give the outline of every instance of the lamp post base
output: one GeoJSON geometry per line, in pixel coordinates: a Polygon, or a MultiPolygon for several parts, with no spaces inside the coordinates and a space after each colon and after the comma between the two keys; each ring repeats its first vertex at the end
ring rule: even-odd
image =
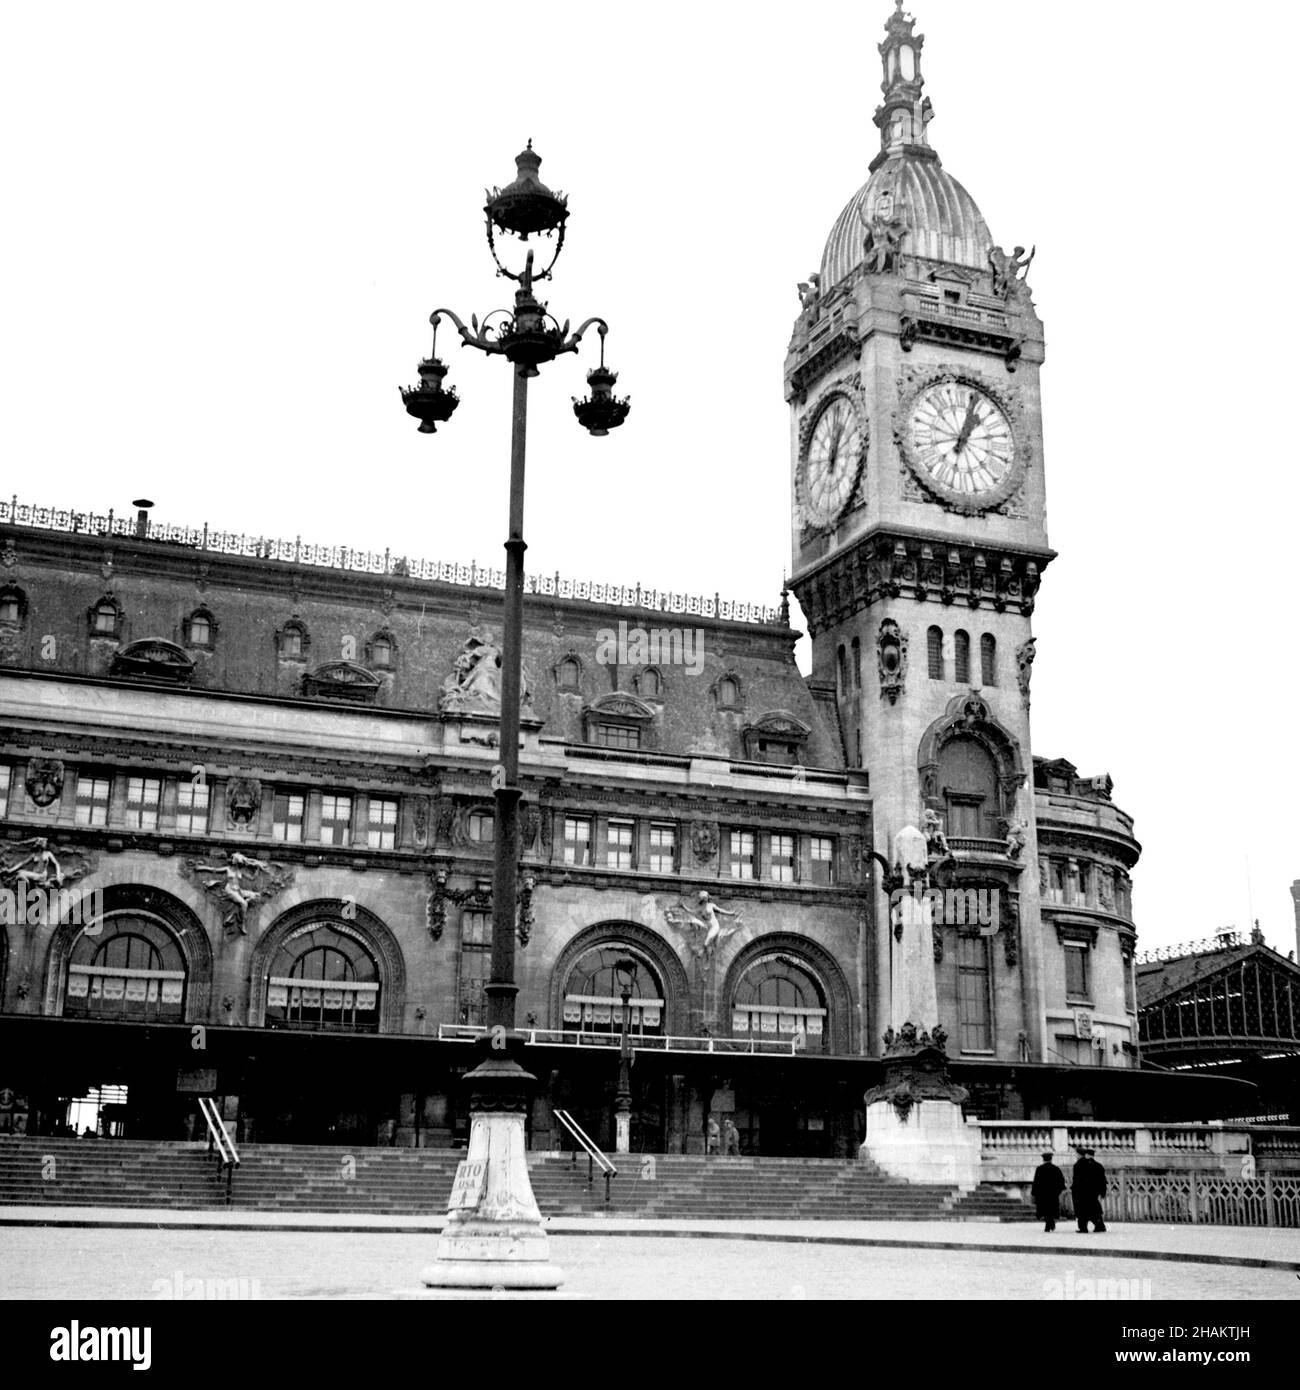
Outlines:
{"type": "Polygon", "coordinates": [[[617,1111],[615,1117],[615,1127],[616,1131],[615,1150],[618,1154],[630,1154],[630,1128],[631,1116],[629,1112],[617,1111]]]}
{"type": "Polygon", "coordinates": [[[421,1282],[427,1287],[478,1289],[557,1289],[564,1281],[563,1271],[550,1262],[547,1234],[529,1182],[526,1159],[525,1112],[528,1084],[534,1080],[508,1053],[491,1055],[466,1079],[472,1084],[470,1139],[465,1162],[485,1164],[484,1184],[476,1207],[452,1211],[444,1228],[435,1261],[421,1272],[421,1282]]]}

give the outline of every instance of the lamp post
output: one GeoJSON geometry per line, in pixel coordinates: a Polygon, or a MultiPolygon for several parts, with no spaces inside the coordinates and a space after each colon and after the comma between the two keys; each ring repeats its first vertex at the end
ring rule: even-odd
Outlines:
{"type": "Polygon", "coordinates": [[[622,1025],[618,1082],[615,1104],[616,1138],[615,1147],[617,1153],[624,1154],[630,1153],[630,1129],[632,1106],[630,1079],[631,1051],[629,1034],[630,1002],[637,972],[637,963],[629,958],[615,962],[614,971],[620,978],[620,990],[622,1002],[622,1025]]]}
{"type": "Polygon", "coordinates": [[[489,192],[484,210],[488,245],[500,273],[518,284],[513,311],[495,310],[467,326],[455,312],[441,307],[429,317],[434,331],[431,356],[419,364],[420,385],[400,392],[407,412],[420,421],[420,433],[432,433],[452,415],[460,402],[454,390],[442,386],[448,369],[436,356],[437,329],[444,316],[455,324],[464,345],[505,358],[514,369],[507,553],[501,662],[500,765],[494,772],[495,818],[491,974],[487,985],[488,1031],[479,1044],[480,1062],[468,1076],[471,1122],[466,1175],[482,1174],[481,1183],[469,1187],[468,1204],[450,1212],[435,1262],[422,1273],[422,1282],[431,1287],[556,1288],[563,1273],[549,1261],[548,1245],[526,1168],[525,1117],[533,1078],[519,1062],[524,1040],[516,1033],[514,965],[518,863],[519,747],[524,570],[523,518],[528,380],[561,354],[577,351],[585,333],[595,325],[601,340],[601,363],[588,374],[591,396],[573,404],[578,421],[597,437],[624,423],[630,404],[613,396],[616,375],[604,367],[605,320],[592,316],[571,333],[568,320],[561,326],[532,292],[536,282],[549,278],[563,245],[568,200],[545,186],[537,176],[541,160],[529,144],[516,158],[517,176],[509,185],[489,192]],[[531,235],[555,238],[555,250],[545,268],[536,271],[531,247],[519,273],[503,264],[497,249],[498,232],[527,242],[531,235]]]}

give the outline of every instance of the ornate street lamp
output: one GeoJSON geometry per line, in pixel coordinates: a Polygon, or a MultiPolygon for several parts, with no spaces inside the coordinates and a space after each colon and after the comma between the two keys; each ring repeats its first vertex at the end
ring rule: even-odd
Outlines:
{"type": "Polygon", "coordinates": [[[637,974],[637,963],[630,959],[623,959],[616,962],[613,968],[619,979],[622,1004],[622,1024],[618,1086],[615,1103],[616,1135],[616,1153],[630,1153],[630,1130],[632,1103],[630,1080],[631,1051],[629,1034],[630,1002],[637,974]]]}
{"type": "MultiPolygon", "coordinates": [[[[563,1281],[563,1273],[550,1262],[547,1241],[526,1168],[525,1119],[533,1078],[520,1063],[524,1040],[516,1033],[514,965],[518,863],[519,737],[524,570],[523,513],[528,379],[562,353],[576,352],[584,335],[594,324],[602,341],[601,365],[589,375],[593,397],[577,415],[594,436],[622,424],[630,406],[612,397],[614,374],[603,367],[603,345],[608,325],[598,317],[588,318],[571,334],[567,320],[562,326],[533,294],[534,283],[549,278],[564,242],[568,200],[539,181],[540,159],[530,143],[516,159],[517,176],[508,186],[489,191],[484,209],[488,244],[500,273],[518,284],[513,311],[496,310],[466,325],[455,312],[441,307],[430,316],[435,335],[442,316],[454,322],[463,343],[486,354],[504,356],[514,370],[508,533],[502,652],[500,738],[503,762],[495,775],[495,840],[491,977],[487,985],[488,1029],[480,1044],[481,1061],[469,1075],[471,1123],[466,1172],[484,1172],[477,1202],[450,1212],[435,1263],[422,1272],[423,1283],[432,1287],[555,1288],[563,1281]],[[535,270],[533,248],[528,249],[523,270],[516,274],[498,256],[498,233],[526,241],[535,235],[555,239],[554,251],[544,269],[535,270]]],[[[419,365],[420,385],[401,392],[404,405],[426,434],[450,418],[459,403],[454,391],[442,387],[447,368],[434,354],[419,365]]]]}

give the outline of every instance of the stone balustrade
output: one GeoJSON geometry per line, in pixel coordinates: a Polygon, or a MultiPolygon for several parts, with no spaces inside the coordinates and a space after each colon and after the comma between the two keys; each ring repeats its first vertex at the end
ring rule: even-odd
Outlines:
{"type": "Polygon", "coordinates": [[[1218,1122],[1207,1124],[1153,1124],[1076,1121],[971,1121],[966,1122],[980,1129],[982,1181],[1020,1183],[1030,1181],[1043,1153],[1052,1151],[1058,1164],[1068,1170],[1082,1147],[1093,1148],[1099,1161],[1109,1169],[1152,1174],[1203,1172],[1238,1178],[1252,1165],[1278,1173],[1300,1173],[1300,1128],[1256,1127],[1218,1122]]]}

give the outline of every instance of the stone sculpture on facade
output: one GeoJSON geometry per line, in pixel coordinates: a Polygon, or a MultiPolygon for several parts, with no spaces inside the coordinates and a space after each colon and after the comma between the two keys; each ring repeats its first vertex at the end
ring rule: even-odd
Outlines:
{"type": "Polygon", "coordinates": [[[1031,637],[1016,648],[1015,655],[1018,685],[1023,700],[1027,705],[1030,697],[1031,669],[1036,656],[1036,639],[1031,637]]]}
{"type": "Polygon", "coordinates": [[[1036,253],[1035,246],[1026,257],[1024,246],[1016,246],[1011,256],[1007,255],[1001,246],[993,246],[989,253],[989,261],[992,268],[993,290],[995,295],[1009,301],[1020,297],[1026,288],[1027,273],[1036,253]]]}
{"type": "Polygon", "coordinates": [[[893,839],[893,858],[897,871],[904,876],[904,882],[919,891],[892,894],[891,914],[893,934],[898,946],[894,953],[890,1007],[890,1027],[900,1031],[906,1026],[925,1028],[937,1022],[938,1013],[933,934],[933,909],[928,895],[919,889],[926,883],[930,856],[926,835],[913,826],[906,826],[893,839]]]}
{"type": "Polygon", "coordinates": [[[941,818],[933,808],[925,808],[922,827],[925,838],[928,856],[948,858],[951,854],[941,818]]]}
{"type": "Polygon", "coordinates": [[[94,868],[94,857],[76,849],[64,850],[62,862],[51,849],[47,838],[34,837],[3,846],[0,850],[0,881],[15,889],[60,889],[82,877],[94,868]]]}
{"type": "Polygon", "coordinates": [[[716,947],[743,925],[742,913],[716,905],[707,891],[701,890],[693,904],[684,899],[664,909],[665,917],[669,924],[683,934],[692,953],[705,958],[711,958],[716,947]],[[734,919],[734,925],[726,926],[720,920],[720,916],[734,919]]]}
{"type": "Polygon", "coordinates": [[[235,851],[228,854],[224,863],[206,863],[193,859],[182,860],[182,870],[186,876],[200,883],[210,896],[218,901],[223,911],[223,928],[245,936],[250,915],[257,905],[277,895],[292,881],[293,870],[235,851]],[[217,874],[215,878],[205,878],[204,874],[217,874]]]}
{"type": "Polygon", "coordinates": [[[1028,839],[1028,825],[1021,820],[1009,826],[1007,832],[1007,856],[1015,861],[1020,858],[1026,846],[1028,839]]]}
{"type": "MultiPolygon", "coordinates": [[[[441,688],[439,699],[439,712],[457,714],[461,713],[499,716],[501,708],[502,650],[496,643],[472,633],[463,646],[441,688]]],[[[521,716],[532,719],[530,682],[523,671],[521,685],[521,716]]]]}
{"type": "MultiPolygon", "coordinates": [[[[890,216],[879,208],[869,222],[859,207],[858,216],[866,232],[864,240],[864,269],[869,274],[896,273],[902,244],[907,231],[906,223],[900,218],[890,216]]],[[[882,200],[888,208],[888,202],[882,200]]]]}

